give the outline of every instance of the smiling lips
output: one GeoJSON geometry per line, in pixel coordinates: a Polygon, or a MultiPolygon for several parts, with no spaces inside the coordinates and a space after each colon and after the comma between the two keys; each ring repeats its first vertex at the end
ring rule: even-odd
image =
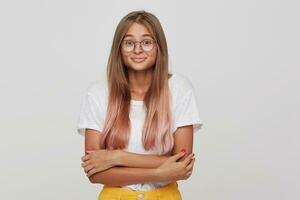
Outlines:
{"type": "Polygon", "coordinates": [[[132,59],[133,61],[138,63],[142,62],[147,58],[145,57],[133,57],[132,59]]]}

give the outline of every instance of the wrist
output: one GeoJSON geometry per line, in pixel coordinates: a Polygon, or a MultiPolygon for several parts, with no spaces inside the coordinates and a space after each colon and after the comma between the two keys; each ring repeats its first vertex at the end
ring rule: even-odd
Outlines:
{"type": "Polygon", "coordinates": [[[122,150],[116,149],[118,150],[113,150],[113,162],[114,166],[121,166],[122,164],[122,159],[121,161],[122,155],[122,150]]]}
{"type": "Polygon", "coordinates": [[[153,172],[154,180],[155,182],[159,182],[163,181],[162,178],[161,173],[162,175],[162,173],[160,168],[153,168],[153,172]]]}

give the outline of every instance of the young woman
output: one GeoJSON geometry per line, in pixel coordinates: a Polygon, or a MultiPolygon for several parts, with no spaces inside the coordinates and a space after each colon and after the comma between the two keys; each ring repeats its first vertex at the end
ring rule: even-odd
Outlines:
{"type": "Polygon", "coordinates": [[[194,89],[190,81],[182,75],[176,74],[169,74],[167,42],[159,20],[151,13],[143,11],[135,11],[128,14],[119,22],[114,37],[107,67],[107,80],[98,80],[91,83],[82,102],[78,126],[78,132],[85,136],[85,154],[81,159],[84,170],[91,183],[99,183],[104,185],[97,200],[136,199],[178,200],[182,198],[176,181],[188,179],[191,175],[195,161],[193,151],[193,133],[199,130],[202,124],[199,116],[194,89]]]}

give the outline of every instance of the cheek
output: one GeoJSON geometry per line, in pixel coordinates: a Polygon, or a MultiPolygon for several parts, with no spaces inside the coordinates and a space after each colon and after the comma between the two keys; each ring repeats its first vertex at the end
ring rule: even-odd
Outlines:
{"type": "Polygon", "coordinates": [[[153,53],[149,58],[151,59],[149,59],[152,65],[153,64],[156,62],[157,56],[157,52],[153,53]]]}
{"type": "Polygon", "coordinates": [[[127,54],[122,53],[121,55],[122,57],[122,61],[123,59],[124,64],[128,64],[129,56],[125,55],[127,54]]]}
{"type": "Polygon", "coordinates": [[[151,57],[149,60],[149,64],[153,65],[153,63],[154,65],[156,61],[156,57],[151,57]]]}

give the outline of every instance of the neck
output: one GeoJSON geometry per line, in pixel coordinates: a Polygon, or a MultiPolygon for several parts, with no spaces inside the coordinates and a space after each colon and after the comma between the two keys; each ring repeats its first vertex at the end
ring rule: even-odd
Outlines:
{"type": "Polygon", "coordinates": [[[153,74],[153,70],[152,69],[150,70],[140,71],[128,70],[129,83],[130,91],[135,92],[133,93],[143,94],[147,91],[151,84],[153,74]]]}

